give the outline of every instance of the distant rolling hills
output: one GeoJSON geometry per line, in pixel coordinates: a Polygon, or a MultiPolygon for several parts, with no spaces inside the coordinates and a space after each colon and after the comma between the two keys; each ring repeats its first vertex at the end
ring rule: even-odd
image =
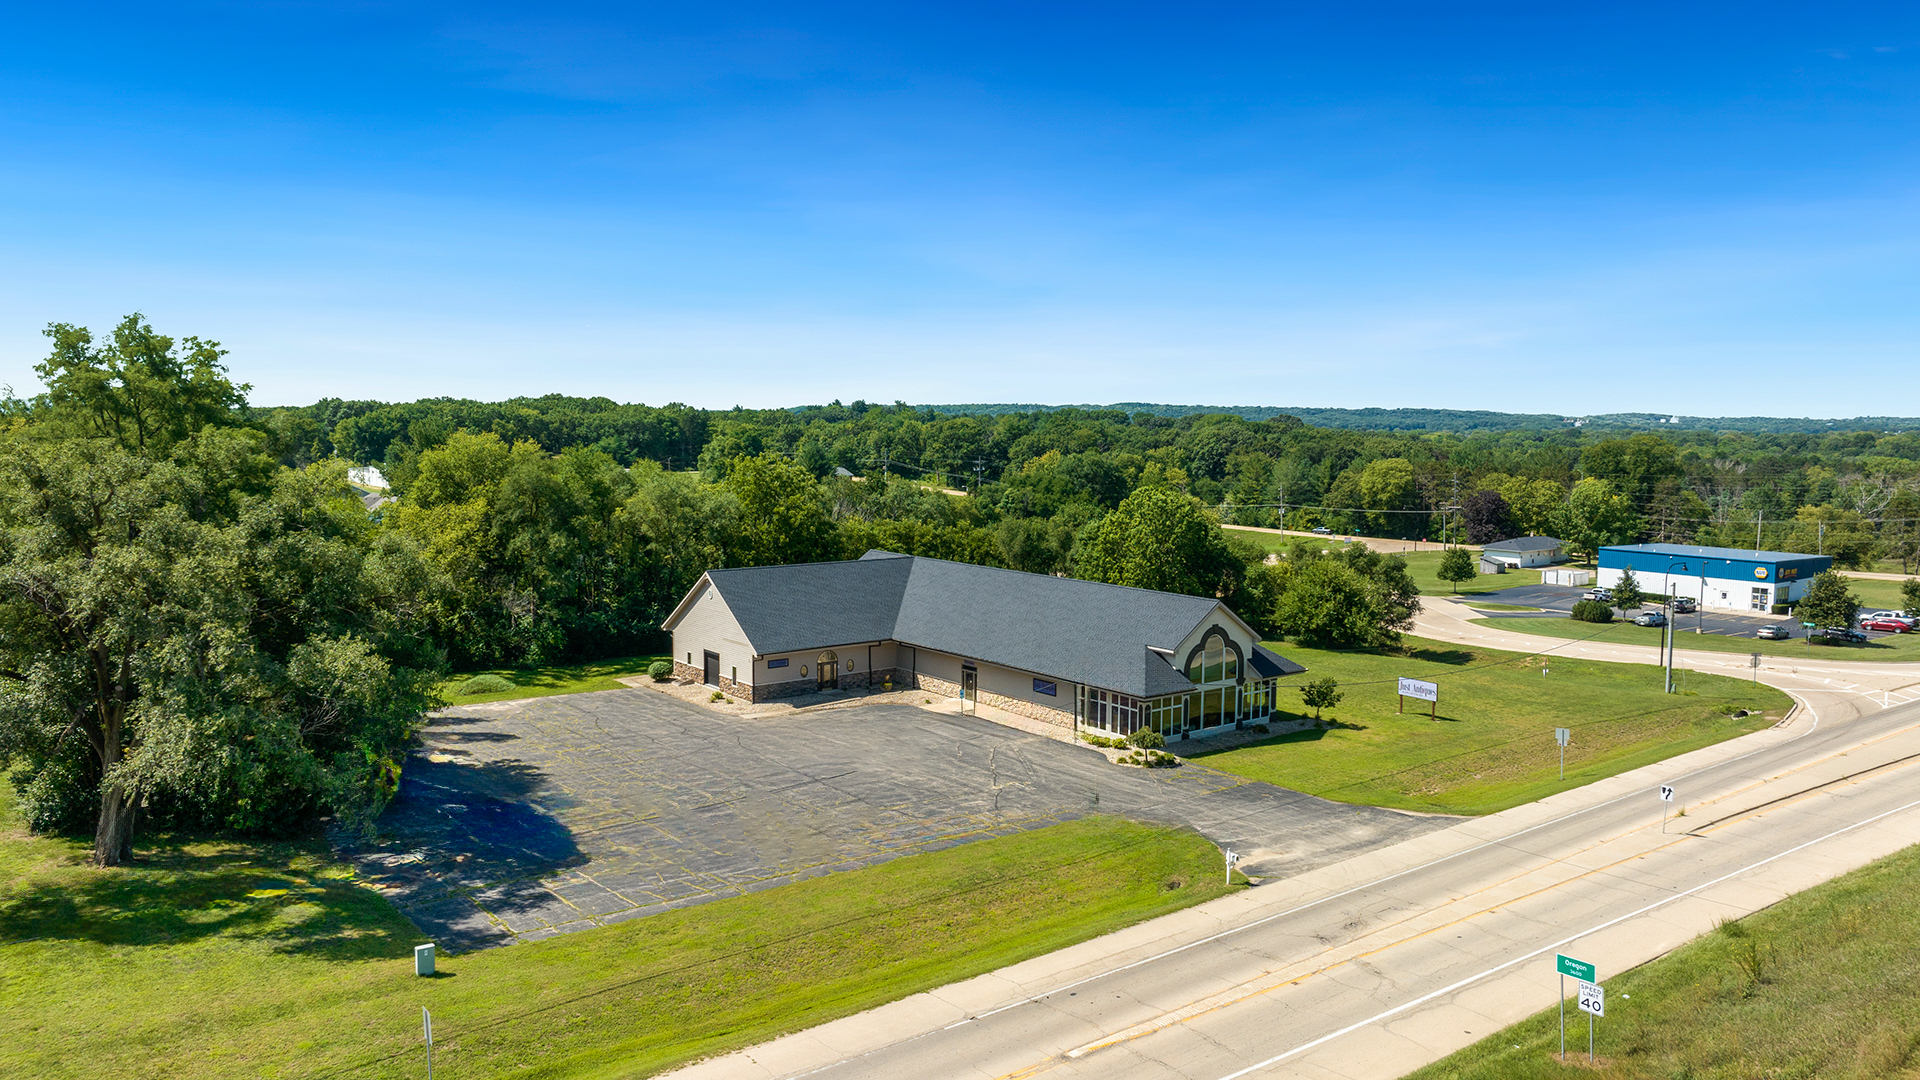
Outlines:
{"type": "Polygon", "coordinates": [[[1569,428],[1577,426],[1603,430],[1698,430],[1758,433],[1816,433],[1836,431],[1898,432],[1920,430],[1920,418],[1901,417],[1803,418],[1759,417],[1696,417],[1662,413],[1560,414],[1525,414],[1475,410],[1366,408],[1358,409],[1263,406],[1176,405],[1132,402],[1103,405],[973,404],[932,405],[927,407],[947,415],[996,415],[1069,409],[1149,414],[1171,417],[1199,414],[1233,414],[1254,422],[1284,414],[1318,427],[1382,431],[1489,432],[1569,428]]]}

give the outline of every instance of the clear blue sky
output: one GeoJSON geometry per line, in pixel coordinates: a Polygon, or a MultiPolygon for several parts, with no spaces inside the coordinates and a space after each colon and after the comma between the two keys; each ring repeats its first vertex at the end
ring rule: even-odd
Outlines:
{"type": "Polygon", "coordinates": [[[1920,8],[1910,5],[1351,5],[809,6],[285,4],[15,5],[0,43],[0,381],[30,393],[50,320],[106,327],[136,309],[166,332],[218,338],[258,403],[563,392],[720,407],[847,400],[1220,403],[1839,416],[1920,412],[1920,8]]]}

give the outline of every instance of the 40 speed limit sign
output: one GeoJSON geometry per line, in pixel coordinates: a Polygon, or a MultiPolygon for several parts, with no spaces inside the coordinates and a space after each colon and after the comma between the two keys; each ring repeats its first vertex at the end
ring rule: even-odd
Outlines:
{"type": "Polygon", "coordinates": [[[1578,988],[1577,1000],[1578,1008],[1596,1017],[1605,1017],[1605,998],[1603,985],[1597,983],[1581,981],[1578,988]]]}

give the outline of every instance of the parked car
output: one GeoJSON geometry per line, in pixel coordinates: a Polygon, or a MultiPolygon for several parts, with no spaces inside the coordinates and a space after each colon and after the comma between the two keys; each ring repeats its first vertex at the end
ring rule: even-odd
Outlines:
{"type": "Polygon", "coordinates": [[[1323,526],[1316,526],[1311,531],[1316,534],[1323,535],[1331,535],[1332,531],[1329,527],[1323,526]]]}
{"type": "Polygon", "coordinates": [[[1670,603],[1672,611],[1676,614],[1694,613],[1697,609],[1697,602],[1691,597],[1673,597],[1670,603]]]}
{"type": "Polygon", "coordinates": [[[1636,625],[1646,627],[1657,627],[1664,626],[1667,622],[1667,617],[1660,611],[1651,611],[1637,615],[1633,621],[1636,625]]]}
{"type": "Polygon", "coordinates": [[[1864,634],[1849,628],[1835,627],[1829,627],[1817,631],[1817,634],[1831,641],[1838,641],[1854,643],[1863,643],[1868,640],[1864,634]]]}
{"type": "Polygon", "coordinates": [[[1890,611],[1885,610],[1867,613],[1862,616],[1862,621],[1871,620],[1895,620],[1905,623],[1909,629],[1913,628],[1916,622],[1915,618],[1902,611],[1890,611]]]}
{"type": "Polygon", "coordinates": [[[1789,640],[1792,636],[1791,629],[1783,625],[1767,625],[1759,628],[1756,632],[1756,638],[1768,640],[1789,640]]]}
{"type": "Polygon", "coordinates": [[[1859,621],[1861,629],[1879,632],[1902,633],[1908,632],[1914,629],[1913,625],[1904,619],[1889,617],[1869,617],[1859,621]]]}
{"type": "Polygon", "coordinates": [[[1583,599],[1605,602],[1611,602],[1613,598],[1611,591],[1606,588],[1594,588],[1587,591],[1584,595],[1583,599]]]}

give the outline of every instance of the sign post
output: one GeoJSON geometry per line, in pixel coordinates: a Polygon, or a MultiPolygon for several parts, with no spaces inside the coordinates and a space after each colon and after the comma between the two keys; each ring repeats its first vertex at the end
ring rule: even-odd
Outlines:
{"type": "Polygon", "coordinates": [[[1223,849],[1226,872],[1226,879],[1225,884],[1230,887],[1233,868],[1241,857],[1235,852],[1230,849],[1223,849]]]}
{"type": "Polygon", "coordinates": [[[1570,975],[1578,979],[1583,987],[1596,979],[1596,970],[1594,965],[1560,954],[1556,954],[1556,968],[1560,978],[1560,1056],[1563,1062],[1565,1058],[1565,979],[1570,975]]]}
{"type": "Polygon", "coordinates": [[[1668,785],[1660,785],[1660,797],[1663,805],[1662,834],[1667,832],[1667,819],[1668,807],[1674,800],[1674,788],[1668,785]]]}
{"type": "Polygon", "coordinates": [[[1750,654],[1750,667],[1753,671],[1752,682],[1757,685],[1757,672],[1762,660],[1762,653],[1755,652],[1750,654]]]}
{"type": "Polygon", "coordinates": [[[1604,1016],[1604,988],[1596,982],[1584,980],[1580,982],[1577,1000],[1578,1007],[1589,1014],[1589,1053],[1590,1065],[1594,1060],[1594,1036],[1595,1018],[1604,1016]]]}
{"type": "Polygon", "coordinates": [[[431,1080],[433,1071],[432,1056],[433,1041],[430,1012],[423,1005],[423,1029],[426,1048],[427,1060],[428,1080],[431,1080]]]}
{"type": "Polygon", "coordinates": [[[1436,683],[1406,678],[1398,678],[1397,714],[1404,712],[1404,700],[1408,697],[1428,701],[1430,705],[1430,719],[1437,720],[1437,710],[1438,688],[1436,683]]]}
{"type": "Polygon", "coordinates": [[[1570,741],[1570,728],[1555,728],[1555,735],[1559,750],[1559,778],[1564,780],[1564,761],[1565,749],[1570,741]]]}

